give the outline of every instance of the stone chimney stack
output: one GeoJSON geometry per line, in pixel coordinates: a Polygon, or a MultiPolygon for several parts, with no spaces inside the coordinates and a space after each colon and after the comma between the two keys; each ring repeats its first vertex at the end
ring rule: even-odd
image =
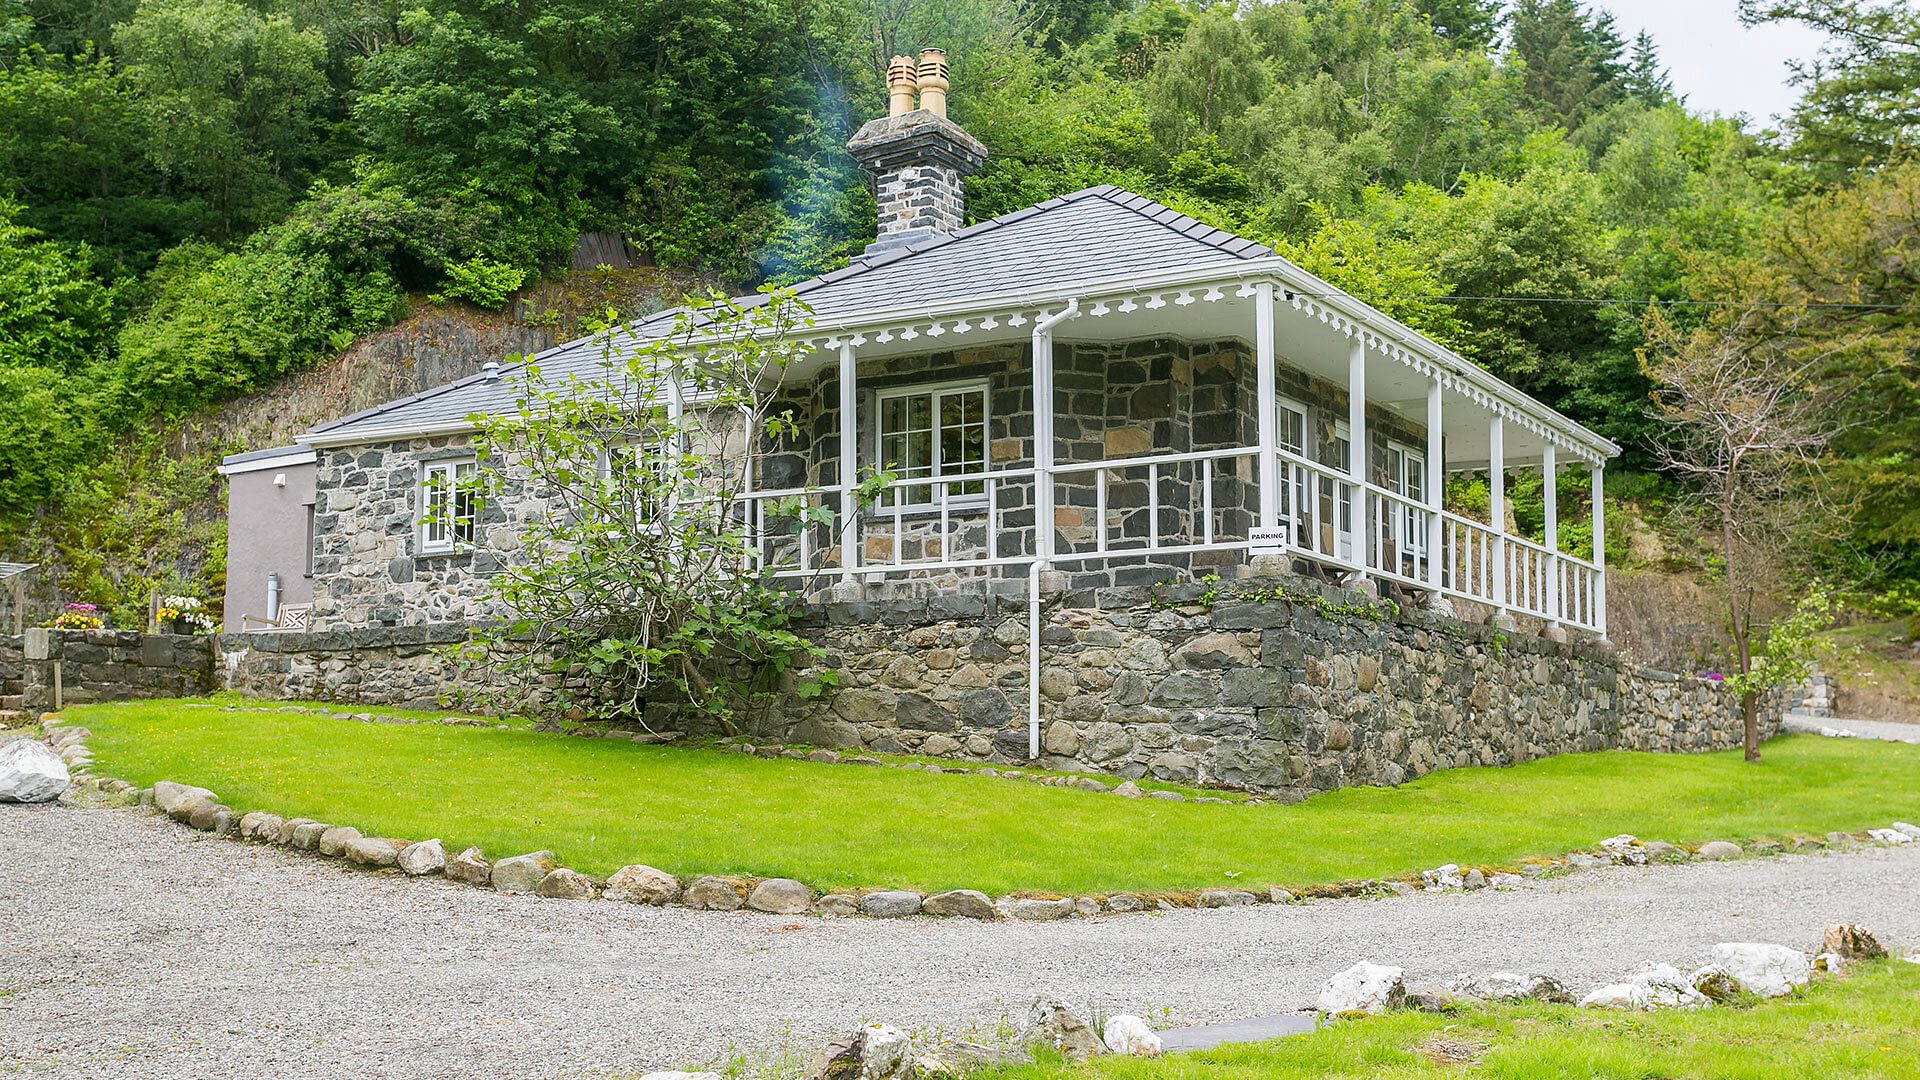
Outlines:
{"type": "Polygon", "coordinates": [[[985,147],[946,117],[948,70],[945,50],[926,49],[917,62],[909,56],[894,56],[888,68],[889,116],[868,122],[849,141],[848,150],[873,180],[878,204],[878,233],[868,252],[900,247],[958,230],[965,224],[964,179],[978,170],[987,158],[985,147]],[[909,108],[917,92],[918,108],[909,108]]]}

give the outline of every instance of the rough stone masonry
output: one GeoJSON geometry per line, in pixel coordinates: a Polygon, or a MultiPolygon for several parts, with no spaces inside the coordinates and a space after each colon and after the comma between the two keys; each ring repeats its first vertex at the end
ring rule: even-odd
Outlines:
{"type": "MultiPolygon", "coordinates": [[[[1631,665],[1597,642],[1568,644],[1386,605],[1363,594],[1288,576],[1230,584],[1115,587],[1066,592],[1048,612],[1042,636],[1043,766],[1252,789],[1289,798],[1359,784],[1397,784],[1439,768],[1511,764],[1561,753],[1618,749],[1690,752],[1738,746],[1742,729],[1736,697],[1719,686],[1631,665]]],[[[823,702],[790,696],[750,733],[779,741],[1021,763],[1028,753],[1025,597],[980,582],[980,588],[929,597],[821,604],[809,608],[804,628],[825,646],[842,686],[823,702]]],[[[228,686],[267,697],[313,697],[368,704],[429,705],[456,685],[456,667],[441,646],[464,638],[464,627],[451,625],[308,634],[232,634],[222,640],[228,686]]],[[[653,725],[688,730],[684,718],[658,715],[653,725]]],[[[1777,710],[1767,711],[1764,735],[1778,726],[1777,710]]]]}

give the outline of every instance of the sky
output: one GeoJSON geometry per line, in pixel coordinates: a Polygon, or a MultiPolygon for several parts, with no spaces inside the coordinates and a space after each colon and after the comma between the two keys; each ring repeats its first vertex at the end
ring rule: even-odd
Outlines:
{"type": "Polygon", "coordinates": [[[1740,25],[1736,0],[1593,0],[1593,6],[1613,12],[1622,37],[1630,42],[1641,28],[1650,32],[1676,89],[1696,112],[1745,113],[1762,126],[1770,126],[1773,117],[1789,112],[1798,95],[1789,80],[1788,59],[1813,59],[1825,37],[1797,23],[1768,24],[1750,29],[1740,25]]]}

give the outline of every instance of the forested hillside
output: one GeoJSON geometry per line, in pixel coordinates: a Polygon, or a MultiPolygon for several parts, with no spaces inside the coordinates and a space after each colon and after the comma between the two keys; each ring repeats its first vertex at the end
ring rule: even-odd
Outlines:
{"type": "MultiPolygon", "coordinates": [[[[1824,531],[1802,531],[1768,587],[1822,574],[1902,618],[1920,605],[1920,161],[1920,13],[1900,0],[1747,0],[1749,18],[1817,20],[1834,44],[1802,77],[1803,103],[1781,128],[1693,111],[1674,92],[1651,40],[1574,0],[1301,0],[1228,5],[1168,0],[620,0],[0,0],[0,558],[52,557],[67,568],[138,504],[149,535],[167,534],[169,506],[205,498],[206,478],[157,479],[183,423],[339,352],[425,303],[505,310],[532,284],[564,272],[582,232],[624,234],[639,262],[744,288],[835,268],[872,236],[872,200],[843,146],[857,124],[883,111],[885,59],[929,44],[952,52],[952,114],[993,153],[968,186],[969,212],[981,219],[1095,183],[1116,183],[1265,242],[1628,447],[1617,488],[1643,507],[1687,505],[1656,449],[1661,422],[1650,400],[1660,357],[1733,336],[1808,358],[1797,375],[1845,405],[1805,484],[1820,486],[1824,531]]],[[[209,592],[221,560],[208,556],[124,576],[67,574],[61,598],[139,607],[152,584],[209,592]]],[[[1716,556],[1681,539],[1659,557],[1712,575],[1716,556]]]]}

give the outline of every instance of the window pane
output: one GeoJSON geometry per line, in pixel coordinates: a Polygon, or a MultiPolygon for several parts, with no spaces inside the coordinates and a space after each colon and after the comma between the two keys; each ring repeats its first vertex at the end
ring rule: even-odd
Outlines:
{"type": "Polygon", "coordinates": [[[908,400],[908,425],[911,430],[919,431],[924,430],[929,432],[932,428],[932,403],[931,396],[916,396],[908,400]]]}
{"type": "Polygon", "coordinates": [[[1281,449],[1299,456],[1304,456],[1306,451],[1306,418],[1305,413],[1285,403],[1278,405],[1277,441],[1281,449]]]}

